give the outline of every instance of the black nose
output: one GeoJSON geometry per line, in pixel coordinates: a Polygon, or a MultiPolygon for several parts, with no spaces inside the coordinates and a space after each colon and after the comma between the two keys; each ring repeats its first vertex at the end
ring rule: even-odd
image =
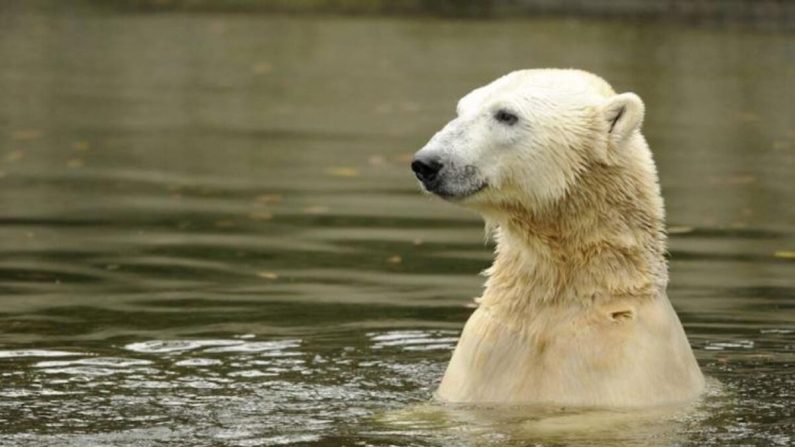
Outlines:
{"type": "Polygon", "coordinates": [[[434,180],[444,165],[437,160],[439,159],[431,158],[419,158],[419,157],[413,160],[411,167],[418,179],[423,182],[429,182],[434,180]]]}

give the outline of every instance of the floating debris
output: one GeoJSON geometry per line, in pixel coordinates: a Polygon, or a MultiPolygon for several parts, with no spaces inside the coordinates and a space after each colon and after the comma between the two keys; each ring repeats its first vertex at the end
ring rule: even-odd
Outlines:
{"type": "Polygon", "coordinates": [[[259,75],[271,73],[273,69],[272,65],[270,63],[264,62],[260,62],[253,65],[252,70],[254,73],[259,75]]]}
{"type": "Polygon", "coordinates": [[[71,146],[73,150],[80,151],[84,151],[89,149],[89,144],[87,141],[81,140],[82,141],[77,141],[72,144],[71,146]]]}
{"type": "Polygon", "coordinates": [[[360,175],[358,169],[351,167],[332,167],[325,170],[328,175],[338,177],[356,177],[360,175]]]}
{"type": "Polygon", "coordinates": [[[777,258],[788,259],[795,259],[795,250],[779,250],[774,252],[773,256],[777,258]]]}
{"type": "Polygon", "coordinates": [[[283,199],[282,195],[278,194],[263,194],[256,197],[254,202],[265,204],[280,203],[283,199]]]}
{"type": "Polygon", "coordinates": [[[70,159],[66,164],[67,167],[71,169],[75,169],[83,167],[86,163],[81,159],[70,159]]]}
{"type": "Polygon", "coordinates": [[[11,131],[11,139],[19,141],[26,141],[38,139],[42,137],[43,133],[42,131],[34,129],[25,129],[21,130],[11,131]]]}
{"type": "Polygon", "coordinates": [[[757,181],[756,177],[752,175],[729,175],[731,176],[719,177],[711,177],[710,180],[711,184],[734,186],[735,185],[746,185],[754,183],[757,181]]]}
{"type": "Polygon", "coordinates": [[[270,220],[273,218],[273,214],[269,212],[259,211],[261,212],[253,212],[248,214],[249,219],[255,220],[259,220],[263,221],[266,220],[270,220]]]}
{"type": "Polygon", "coordinates": [[[20,160],[25,157],[23,156],[25,155],[24,151],[18,149],[10,152],[5,157],[6,161],[11,162],[15,162],[20,160]]]}
{"type": "Polygon", "coordinates": [[[311,206],[303,209],[304,214],[313,214],[311,215],[323,214],[327,213],[329,210],[329,208],[324,206],[311,206]]]}
{"type": "Polygon", "coordinates": [[[415,153],[402,153],[395,156],[394,160],[399,163],[409,163],[413,160],[414,154],[415,153]]]}
{"type": "Polygon", "coordinates": [[[269,271],[265,271],[261,272],[258,272],[257,275],[258,276],[262,278],[273,280],[277,279],[280,277],[277,273],[269,271]]]}

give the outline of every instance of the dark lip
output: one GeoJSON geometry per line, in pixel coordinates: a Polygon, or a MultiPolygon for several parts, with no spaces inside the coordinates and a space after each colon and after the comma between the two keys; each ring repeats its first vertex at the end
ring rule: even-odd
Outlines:
{"type": "Polygon", "coordinates": [[[423,186],[425,190],[445,200],[450,201],[458,201],[472,196],[478,193],[487,187],[489,185],[485,182],[481,183],[478,187],[463,194],[450,194],[443,190],[439,191],[434,188],[438,186],[438,182],[434,182],[430,185],[423,182],[423,186]]]}

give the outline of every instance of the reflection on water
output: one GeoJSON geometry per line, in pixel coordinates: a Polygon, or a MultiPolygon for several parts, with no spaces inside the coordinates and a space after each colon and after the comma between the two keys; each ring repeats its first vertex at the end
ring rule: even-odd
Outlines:
{"type": "Polygon", "coordinates": [[[527,445],[789,445],[792,441],[795,212],[792,202],[795,155],[792,36],[561,20],[503,21],[390,20],[375,18],[301,18],[212,14],[116,14],[83,9],[33,10],[17,2],[0,6],[0,302],[0,440],[2,445],[357,445],[527,445]],[[407,168],[408,156],[451,116],[458,96],[508,70],[530,66],[577,66],[601,73],[619,89],[633,89],[648,103],[646,133],[658,159],[671,225],[671,295],[714,390],[693,408],[632,413],[546,408],[458,408],[429,402],[483,279],[475,274],[488,265],[490,254],[482,242],[482,225],[474,215],[420,195],[407,168]]]}

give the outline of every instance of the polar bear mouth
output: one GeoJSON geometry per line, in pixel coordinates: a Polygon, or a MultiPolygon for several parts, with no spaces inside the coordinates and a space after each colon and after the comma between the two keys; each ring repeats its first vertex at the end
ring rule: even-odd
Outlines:
{"type": "Polygon", "coordinates": [[[478,179],[473,175],[462,177],[446,175],[442,176],[431,181],[420,181],[427,192],[432,193],[443,199],[451,201],[458,201],[473,196],[488,187],[488,183],[478,179]]]}
{"type": "Polygon", "coordinates": [[[471,188],[463,189],[455,187],[445,187],[437,188],[434,190],[428,190],[431,192],[446,200],[456,201],[468,198],[480,192],[488,186],[487,182],[482,182],[471,188]]]}

